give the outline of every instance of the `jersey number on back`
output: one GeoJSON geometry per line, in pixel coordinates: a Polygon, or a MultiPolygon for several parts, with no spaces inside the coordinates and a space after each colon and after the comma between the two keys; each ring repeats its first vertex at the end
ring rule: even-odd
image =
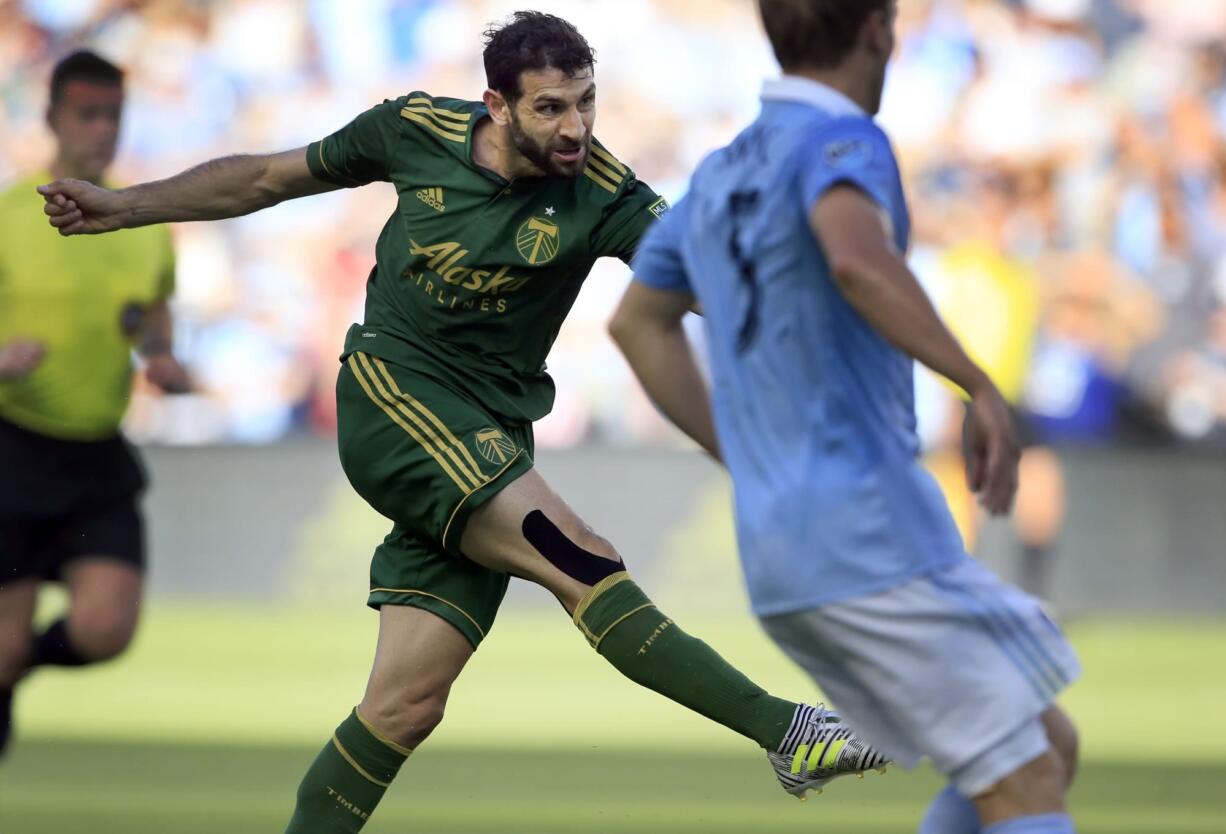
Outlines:
{"type": "Polygon", "coordinates": [[[732,229],[728,244],[729,255],[737,269],[739,279],[747,294],[747,304],[737,331],[736,352],[738,356],[744,354],[752,345],[756,337],[759,325],[760,288],[758,284],[755,264],[747,255],[741,243],[743,220],[757,208],[759,194],[757,190],[733,192],[729,198],[729,210],[732,220],[732,229]]]}

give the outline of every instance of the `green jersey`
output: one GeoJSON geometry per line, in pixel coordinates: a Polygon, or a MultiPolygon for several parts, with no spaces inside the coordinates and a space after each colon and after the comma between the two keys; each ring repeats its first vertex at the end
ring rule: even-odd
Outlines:
{"type": "Polygon", "coordinates": [[[473,162],[474,128],[488,114],[484,104],[415,92],[369,109],[341,130],[308,147],[308,163],[314,177],[351,188],[379,180],[395,184],[400,204],[382,229],[368,286],[365,323],[350,330],[345,352],[361,351],[434,377],[476,398],[493,415],[513,421],[533,421],[550,412],[554,396],[553,382],[545,371],[545,357],[597,257],[615,255],[628,263],[646,229],[668,208],[666,203],[594,139],[583,174],[573,179],[553,177],[507,180],[473,162]]]}

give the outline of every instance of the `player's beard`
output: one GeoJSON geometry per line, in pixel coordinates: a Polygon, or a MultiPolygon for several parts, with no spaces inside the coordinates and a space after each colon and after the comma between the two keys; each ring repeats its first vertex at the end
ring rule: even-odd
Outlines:
{"type": "Polygon", "coordinates": [[[523,130],[517,117],[512,111],[510,123],[510,133],[513,144],[517,151],[548,176],[567,178],[576,178],[581,174],[588,155],[590,143],[590,134],[585,135],[584,139],[578,143],[561,140],[544,143],[537,142],[523,130]],[[560,163],[552,157],[555,151],[570,151],[582,147],[582,153],[574,162],[560,163]]]}

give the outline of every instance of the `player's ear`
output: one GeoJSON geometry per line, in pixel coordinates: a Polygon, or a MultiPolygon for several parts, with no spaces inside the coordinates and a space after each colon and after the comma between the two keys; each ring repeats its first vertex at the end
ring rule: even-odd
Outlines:
{"type": "Polygon", "coordinates": [[[500,126],[506,126],[511,122],[510,105],[502,94],[492,89],[487,89],[483,94],[483,102],[487,108],[494,123],[500,126]]]}
{"type": "Polygon", "coordinates": [[[894,49],[894,40],[893,29],[894,15],[892,9],[892,4],[887,4],[887,8],[873,11],[866,20],[863,35],[874,55],[889,57],[894,49]]]}

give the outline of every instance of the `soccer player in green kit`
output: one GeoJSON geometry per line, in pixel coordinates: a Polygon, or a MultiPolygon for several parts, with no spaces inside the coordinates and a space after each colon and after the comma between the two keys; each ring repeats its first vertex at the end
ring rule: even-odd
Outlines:
{"type": "Polygon", "coordinates": [[[337,728],[301,782],[289,833],[359,831],[407,757],[439,723],[450,688],[492,624],[511,575],[529,579],[553,593],[597,652],[629,678],[751,739],[764,748],[784,788],[797,796],[837,776],[885,764],[828,711],[772,697],[661,613],[630,577],[617,551],[578,517],[533,469],[532,422],[550,411],[555,389],[543,366],[546,355],[594,260],[605,255],[629,260],[644,232],[668,206],[591,136],[595,113],[594,56],[572,25],[552,15],[519,11],[507,25],[488,31],[484,58],[489,87],[480,103],[413,92],[375,107],[325,139],[289,153],[216,159],[170,179],[113,192],[74,180],[41,187],[50,221],[64,234],[99,233],[130,226],[239,216],[292,198],[378,181],[393,182],[401,198],[383,229],[369,283],[365,322],[349,330],[337,389],[340,457],[354,489],[395,524],[372,558],[369,604],[381,612],[374,666],[362,701],[337,728]]]}

